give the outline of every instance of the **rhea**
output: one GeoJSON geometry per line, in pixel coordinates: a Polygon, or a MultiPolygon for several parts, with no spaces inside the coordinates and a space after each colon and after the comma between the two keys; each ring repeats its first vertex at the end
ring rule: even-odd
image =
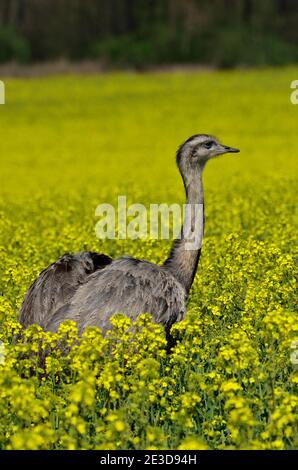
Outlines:
{"type": "Polygon", "coordinates": [[[19,321],[25,327],[33,323],[39,324],[47,331],[56,331],[61,322],[68,319],[76,322],[80,335],[87,326],[97,326],[105,333],[111,326],[110,319],[113,314],[120,312],[135,320],[140,313],[148,313],[152,315],[153,321],[162,325],[168,334],[174,323],[183,319],[186,311],[186,304],[197,268],[201,252],[201,244],[204,227],[204,198],[202,180],[202,175],[206,162],[215,157],[230,152],[234,153],[240,150],[221,144],[215,137],[205,134],[198,134],[190,137],[178,148],[176,161],[183,180],[186,194],[186,207],[190,208],[185,214],[180,236],[174,241],[168,257],[162,265],[157,265],[147,261],[124,256],[114,260],[105,255],[91,252],[64,255],[43,271],[27,291],[20,310],[19,321]]]}

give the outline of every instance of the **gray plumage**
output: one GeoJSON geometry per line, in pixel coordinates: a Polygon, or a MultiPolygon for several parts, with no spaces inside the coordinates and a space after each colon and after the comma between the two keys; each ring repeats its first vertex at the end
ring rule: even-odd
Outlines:
{"type": "MultiPolygon", "coordinates": [[[[46,331],[56,331],[62,321],[68,319],[76,321],[80,335],[87,326],[99,326],[104,333],[111,327],[110,318],[114,313],[123,313],[133,320],[141,313],[150,313],[156,323],[163,325],[168,333],[173,324],[184,317],[187,299],[196,271],[201,251],[201,242],[188,250],[187,245],[194,235],[186,235],[185,228],[187,224],[185,219],[179,239],[174,241],[170,255],[163,265],[156,265],[147,261],[135,259],[127,256],[112,261],[109,257],[88,252],[75,255],[65,255],[44,271],[28,290],[21,308],[19,320],[25,327],[32,323],[39,323],[46,331]]],[[[177,162],[185,187],[187,204],[191,207],[190,225],[200,232],[202,239],[204,224],[204,211],[199,214],[193,209],[198,205],[204,205],[202,174],[206,161],[218,155],[229,152],[238,152],[238,150],[220,144],[216,138],[205,134],[199,134],[191,137],[180,146],[177,153],[177,162]]]]}
{"type": "Polygon", "coordinates": [[[84,283],[90,275],[98,269],[102,269],[112,261],[110,257],[92,252],[83,252],[72,255],[70,254],[65,254],[43,271],[30,287],[27,292],[22,303],[19,315],[19,322],[25,327],[35,323],[45,328],[55,311],[70,301],[78,287],[84,283]]]}
{"type": "Polygon", "coordinates": [[[81,333],[85,327],[94,325],[100,327],[104,334],[111,326],[109,320],[114,313],[123,312],[133,320],[141,313],[151,313],[155,321],[169,329],[174,322],[182,319],[185,312],[186,293],[182,286],[171,273],[162,266],[158,266],[149,262],[128,257],[123,257],[116,260],[106,268],[91,275],[86,283],[77,290],[70,303],[57,311],[46,326],[46,330],[56,331],[61,321],[65,319],[70,319],[77,322],[79,333],[81,333]]]}

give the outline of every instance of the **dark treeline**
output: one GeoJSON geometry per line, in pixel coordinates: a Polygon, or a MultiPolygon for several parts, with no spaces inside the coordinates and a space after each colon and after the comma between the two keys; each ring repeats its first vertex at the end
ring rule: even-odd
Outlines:
{"type": "Polygon", "coordinates": [[[53,60],[60,58],[79,60],[86,58],[100,59],[104,62],[118,65],[143,67],[155,64],[186,63],[199,63],[228,67],[238,65],[257,65],[290,63],[298,60],[297,46],[298,42],[298,0],[119,0],[0,0],[0,62],[15,60],[22,62],[53,60]]]}

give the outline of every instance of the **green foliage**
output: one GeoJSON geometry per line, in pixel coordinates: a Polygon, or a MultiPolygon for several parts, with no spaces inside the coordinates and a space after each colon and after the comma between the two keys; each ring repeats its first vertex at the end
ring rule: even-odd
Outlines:
{"type": "Polygon", "coordinates": [[[128,1],[112,0],[107,1],[89,0],[44,0],[40,2],[33,0],[22,1],[16,0],[7,0],[0,4],[0,15],[3,39],[0,43],[3,57],[2,61],[14,58],[21,61],[28,60],[28,43],[33,60],[50,60],[64,58],[79,60],[91,57],[102,60],[112,66],[144,68],[160,64],[195,63],[221,67],[268,65],[279,65],[297,62],[297,40],[298,4],[293,0],[264,0],[260,2],[249,0],[218,1],[192,0],[185,1],[169,0],[135,0],[128,1]]]}
{"type": "Polygon", "coordinates": [[[187,35],[180,29],[173,31],[163,26],[152,28],[145,37],[134,34],[113,37],[96,43],[89,52],[92,57],[102,59],[111,64],[146,68],[153,65],[168,63],[190,63],[209,64],[222,68],[231,68],[237,66],[263,66],[271,64],[275,66],[294,63],[298,60],[297,47],[286,42],[277,35],[264,32],[259,32],[245,26],[239,27],[234,25],[229,27],[218,27],[213,31],[199,30],[187,35]]]}
{"type": "Polygon", "coordinates": [[[16,32],[13,28],[0,26],[0,62],[7,62],[13,60],[22,63],[28,62],[30,58],[30,49],[28,41],[23,37],[16,33],[16,32]]]}
{"type": "Polygon", "coordinates": [[[146,68],[146,67],[158,64],[194,62],[209,62],[207,50],[209,44],[205,39],[204,34],[197,34],[185,35],[183,29],[179,28],[174,31],[165,25],[159,24],[153,25],[141,34],[135,33],[112,37],[98,42],[91,48],[90,53],[92,57],[103,59],[112,64],[123,66],[129,66],[146,68]]]}
{"type": "Polygon", "coordinates": [[[213,52],[210,59],[219,67],[233,67],[238,65],[243,66],[264,66],[269,64],[276,65],[283,65],[297,62],[298,58],[297,48],[293,45],[287,43],[276,35],[243,27],[241,28],[230,27],[221,30],[212,37],[216,39],[210,41],[210,48],[213,52]]]}
{"type": "Polygon", "coordinates": [[[179,448],[292,449],[298,446],[298,426],[297,367],[291,361],[291,343],[298,338],[296,294],[297,264],[297,214],[295,210],[297,163],[297,108],[289,101],[290,83],[298,72],[297,67],[274,70],[177,74],[111,74],[98,77],[67,77],[25,80],[6,80],[8,106],[2,106],[0,118],[3,137],[0,142],[2,165],[0,177],[0,338],[5,347],[5,356],[0,367],[0,449],[152,449],[179,448]],[[128,318],[118,315],[113,320],[114,328],[104,339],[97,328],[91,328],[78,339],[75,324],[64,323],[57,334],[45,333],[35,325],[22,332],[15,318],[25,290],[41,270],[64,253],[90,249],[116,256],[126,253],[158,263],[166,259],[170,242],[151,240],[96,240],[94,209],[101,202],[115,203],[118,194],[127,194],[128,203],[183,202],[183,186],[174,165],[174,151],[182,140],[196,132],[209,132],[218,135],[224,143],[241,148],[240,155],[228,155],[209,164],[204,175],[206,198],[206,230],[201,261],[190,296],[186,319],[172,328],[177,343],[171,355],[166,355],[164,331],[146,315],[141,315],[132,329],[128,318]]]}
{"type": "Polygon", "coordinates": [[[98,59],[99,58],[109,62],[111,64],[140,67],[146,65],[154,64],[159,62],[156,51],[153,44],[149,41],[145,39],[141,40],[136,39],[134,35],[125,35],[127,36],[114,37],[97,43],[92,47],[90,52],[93,57],[98,59]]]}

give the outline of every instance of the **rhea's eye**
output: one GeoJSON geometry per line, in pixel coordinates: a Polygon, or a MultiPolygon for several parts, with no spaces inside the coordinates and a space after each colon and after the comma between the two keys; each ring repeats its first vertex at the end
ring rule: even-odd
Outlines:
{"type": "Polygon", "coordinates": [[[212,145],[213,147],[214,142],[213,141],[209,141],[207,142],[206,142],[202,145],[207,149],[211,149],[212,145]]]}

